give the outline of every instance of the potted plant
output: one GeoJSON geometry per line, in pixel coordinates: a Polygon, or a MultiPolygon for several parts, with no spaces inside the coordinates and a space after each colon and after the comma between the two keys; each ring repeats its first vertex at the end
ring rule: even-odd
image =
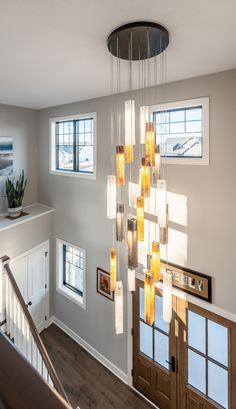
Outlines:
{"type": "Polygon", "coordinates": [[[13,180],[7,179],[6,184],[6,192],[8,203],[8,212],[10,217],[15,218],[19,217],[21,215],[22,209],[22,203],[26,186],[27,184],[27,179],[25,179],[24,171],[23,169],[16,183],[14,183],[14,178],[13,180]]]}

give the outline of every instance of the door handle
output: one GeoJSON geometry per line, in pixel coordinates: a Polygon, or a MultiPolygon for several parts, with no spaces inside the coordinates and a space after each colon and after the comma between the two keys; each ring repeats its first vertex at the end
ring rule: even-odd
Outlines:
{"type": "Polygon", "coordinates": [[[171,360],[170,361],[166,360],[166,361],[170,366],[171,371],[174,373],[176,372],[176,364],[175,357],[173,356],[171,356],[171,360]]]}
{"type": "Polygon", "coordinates": [[[27,305],[30,306],[32,305],[32,302],[30,300],[27,305]]]}

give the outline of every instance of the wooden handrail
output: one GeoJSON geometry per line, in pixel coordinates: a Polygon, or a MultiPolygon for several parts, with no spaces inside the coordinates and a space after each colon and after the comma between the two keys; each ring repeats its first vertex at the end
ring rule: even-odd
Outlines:
{"type": "Polygon", "coordinates": [[[3,264],[3,266],[12,286],[14,292],[16,296],[24,314],[29,326],[29,328],[33,337],[37,347],[42,357],[44,363],[50,376],[54,386],[58,393],[65,399],[67,403],[71,404],[70,403],[66,394],[59,378],[56,372],[48,354],[44,345],[40,337],[35,324],[31,316],[25,303],[22,295],[15,280],[14,276],[9,265],[9,260],[10,260],[8,256],[4,256],[0,258],[3,264]]]}

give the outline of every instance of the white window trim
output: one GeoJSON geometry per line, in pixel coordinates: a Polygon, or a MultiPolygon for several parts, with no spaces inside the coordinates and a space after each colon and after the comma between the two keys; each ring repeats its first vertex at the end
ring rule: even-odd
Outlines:
{"type": "Polygon", "coordinates": [[[86,309],[86,250],[83,249],[75,245],[58,238],[56,240],[56,290],[61,294],[70,300],[84,309],[86,309]],[[83,253],[84,258],[83,281],[83,298],[79,294],[65,286],[63,283],[63,245],[69,246],[83,253]]]}
{"type": "Polygon", "coordinates": [[[96,111],[92,113],[80,114],[67,116],[50,118],[49,121],[49,173],[55,175],[74,177],[96,180],[97,174],[97,116],[96,111]],[[72,120],[87,119],[88,118],[93,118],[94,122],[93,133],[93,174],[89,174],[71,171],[56,170],[55,159],[55,126],[56,122],[63,121],[72,120]]]}
{"type": "Polygon", "coordinates": [[[210,163],[209,158],[209,97],[204,97],[202,98],[197,98],[189,100],[185,100],[155,105],[150,106],[150,116],[152,116],[153,112],[160,111],[165,111],[171,109],[179,108],[192,107],[199,105],[203,106],[202,107],[202,111],[203,117],[202,116],[203,130],[202,128],[203,134],[203,142],[202,146],[203,154],[202,158],[167,158],[163,157],[161,162],[165,164],[192,165],[200,165],[209,166],[210,163]]]}

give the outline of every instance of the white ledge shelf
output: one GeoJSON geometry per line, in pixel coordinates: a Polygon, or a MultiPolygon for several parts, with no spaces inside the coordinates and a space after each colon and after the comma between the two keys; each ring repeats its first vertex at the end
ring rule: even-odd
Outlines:
{"type": "Polygon", "coordinates": [[[55,209],[51,207],[41,204],[36,203],[38,204],[34,204],[27,206],[26,206],[22,209],[28,214],[19,218],[15,220],[11,220],[7,218],[6,219],[7,214],[4,214],[0,215],[0,233],[5,230],[15,227],[19,225],[33,220],[37,218],[53,212],[54,212],[55,209]]]}

